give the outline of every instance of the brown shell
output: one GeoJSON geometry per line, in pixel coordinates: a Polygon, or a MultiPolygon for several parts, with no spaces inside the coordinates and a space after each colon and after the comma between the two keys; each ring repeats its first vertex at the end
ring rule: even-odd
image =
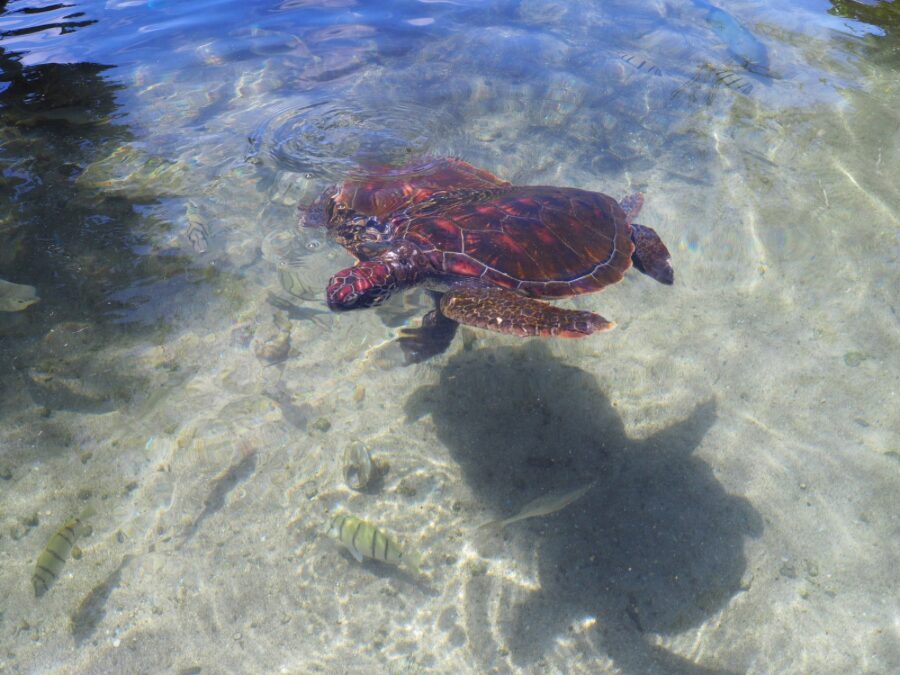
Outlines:
{"type": "Polygon", "coordinates": [[[487,283],[538,297],[560,297],[595,291],[619,281],[630,266],[634,246],[626,214],[615,200],[607,195],[578,189],[543,186],[515,186],[480,190],[465,190],[435,195],[414,205],[393,219],[394,229],[393,238],[411,241],[430,257],[434,265],[446,274],[458,277],[478,278],[487,283]]]}
{"type": "Polygon", "coordinates": [[[484,189],[511,185],[488,172],[477,168],[461,160],[450,158],[439,158],[412,163],[398,168],[384,167],[346,180],[333,198],[335,207],[381,218],[426,200],[440,192],[463,189],[484,189]]]}

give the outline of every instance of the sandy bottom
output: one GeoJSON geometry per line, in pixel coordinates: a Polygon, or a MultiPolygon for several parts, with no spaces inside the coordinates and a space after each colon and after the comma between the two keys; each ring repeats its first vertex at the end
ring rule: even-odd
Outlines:
{"type": "MultiPolygon", "coordinates": [[[[641,163],[592,164],[578,142],[598,130],[600,113],[586,109],[588,73],[556,84],[562,93],[549,110],[537,99],[519,117],[492,108],[490,92],[473,85],[466,95],[460,135],[449,141],[431,129],[412,129],[420,154],[454,153],[520,183],[571,185],[621,195],[639,188],[648,194],[641,221],[658,229],[673,253],[677,283],[669,289],[632,270],[619,286],[571,302],[619,322],[615,331],[583,340],[523,340],[464,328],[446,354],[420,366],[403,367],[392,338],[428,310],[425,295],[413,290],[384,310],[335,315],[324,313],[320,294],[329,275],[352,260],[321,233],[294,228],[296,204],[314,196],[323,182],[276,158],[316,110],[307,94],[279,104],[281,80],[247,69],[228,73],[231,94],[191,79],[130,91],[136,126],[153,140],[153,120],[175,118],[212,88],[220,95],[216,115],[204,118],[208,136],[168,139],[196,164],[182,175],[129,169],[83,181],[128,199],[166,180],[162,209],[188,208],[187,224],[204,214],[210,250],[192,255],[194,270],[218,270],[212,280],[146,294],[135,325],[67,320],[34,334],[29,312],[0,313],[0,335],[16,358],[4,373],[0,453],[0,672],[228,672],[889,673],[900,665],[897,496],[900,492],[897,168],[896,80],[872,78],[836,101],[821,101],[788,77],[745,97],[723,90],[667,119],[669,145],[645,126],[641,163]],[[420,575],[371,561],[358,563],[326,535],[335,513],[351,513],[375,523],[426,560],[420,575]],[[29,582],[38,556],[51,535],[90,504],[97,511],[56,583],[38,600],[29,582]],[[476,530],[483,522],[508,515],[541,494],[592,482],[587,495],[559,513],[516,523],[497,533],[476,530]],[[362,492],[347,487],[343,475],[343,451],[358,440],[388,469],[362,492]],[[259,128],[258,163],[246,162],[245,128],[259,128]],[[538,135],[533,114],[547,120],[538,135]]],[[[628,63],[609,66],[625,87],[648,87],[647,110],[671,82],[631,70],[628,63]]],[[[371,66],[339,84],[362,92],[373,76],[400,77],[371,66]]],[[[488,58],[451,43],[433,54],[488,58]]],[[[343,169],[322,159],[326,178],[343,169]]]]}

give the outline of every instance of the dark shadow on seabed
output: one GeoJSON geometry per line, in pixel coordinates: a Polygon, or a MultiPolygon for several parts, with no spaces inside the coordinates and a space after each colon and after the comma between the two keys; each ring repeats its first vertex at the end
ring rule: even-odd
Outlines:
{"type": "Polygon", "coordinates": [[[135,340],[165,340],[172,330],[172,315],[184,293],[196,298],[200,285],[214,277],[179,246],[163,249],[153,243],[175,226],[152,211],[158,203],[148,186],[138,198],[103,190],[78,180],[86,170],[136,140],[117,99],[124,85],[115,78],[112,66],[94,63],[34,63],[36,57],[2,48],[2,38],[52,28],[61,31],[55,40],[65,42],[67,34],[96,22],[92,20],[52,23],[56,5],[37,10],[9,12],[20,28],[0,32],[0,278],[36,287],[40,301],[18,314],[0,312],[0,421],[22,430],[20,441],[4,448],[4,460],[12,466],[27,466],[41,452],[56,453],[68,446],[69,431],[55,422],[53,412],[102,413],[126,406],[135,393],[149,390],[146,378],[105,348],[135,340]]]}
{"type": "MultiPolygon", "coordinates": [[[[591,639],[626,672],[698,673],[731,671],[694,664],[653,645],[646,635],[675,635],[702,624],[739,592],[746,562],[743,552],[744,538],[762,533],[762,519],[746,499],[726,493],[707,463],[691,455],[716,419],[714,402],[703,403],[686,419],[641,442],[627,437],[621,420],[591,374],[555,358],[536,341],[523,347],[461,353],[449,359],[438,386],[419,388],[407,403],[407,416],[412,419],[431,413],[441,441],[447,445],[479,499],[494,513],[506,515],[539,494],[596,480],[596,486],[583,498],[559,514],[510,526],[507,538],[527,537],[538,558],[541,589],[497,618],[514,662],[521,666],[534,665],[568,627],[590,615],[598,619],[591,639]]],[[[495,664],[497,645],[491,643],[487,600],[492,579],[475,575],[469,579],[467,617],[471,647],[487,668],[495,664]]]]}

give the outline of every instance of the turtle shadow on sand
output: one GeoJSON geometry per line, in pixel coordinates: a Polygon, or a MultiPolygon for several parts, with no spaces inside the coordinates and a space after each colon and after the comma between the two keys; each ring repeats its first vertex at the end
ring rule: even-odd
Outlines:
{"type": "Polygon", "coordinates": [[[497,579],[477,574],[466,580],[465,628],[471,650],[486,668],[501,666],[493,638],[495,623],[516,666],[539,666],[543,655],[557,647],[558,639],[589,616],[596,619],[588,640],[626,672],[724,672],[691,662],[655,645],[652,636],[674,636],[701,625],[741,592],[746,562],[743,551],[744,538],[762,533],[762,519],[746,499],[726,493],[708,464],[692,454],[717,418],[713,402],[699,404],[689,417],[643,441],[630,438],[613,406],[589,373],[554,358],[542,343],[533,342],[523,347],[459,353],[446,362],[439,385],[417,389],[405,404],[409,420],[431,414],[439,437],[458,462],[472,491],[494,517],[504,517],[540,494],[597,482],[585,496],[559,513],[510,525],[494,546],[497,556],[511,556],[526,549],[537,563],[539,590],[511,590],[493,611],[488,604],[497,579]]]}

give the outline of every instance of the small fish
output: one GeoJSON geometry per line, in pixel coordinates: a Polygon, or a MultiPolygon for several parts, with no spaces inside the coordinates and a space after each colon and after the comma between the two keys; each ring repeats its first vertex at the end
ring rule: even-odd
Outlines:
{"type": "Polygon", "coordinates": [[[36,289],[32,286],[13,283],[0,278],[0,312],[15,312],[23,310],[40,300],[36,293],[36,289]]]}
{"type": "Polygon", "coordinates": [[[358,562],[362,562],[364,557],[373,559],[393,565],[404,567],[414,572],[418,572],[421,565],[421,559],[417,554],[404,552],[393,539],[371,524],[353,516],[342,514],[334,517],[329,532],[331,536],[344,545],[358,562]]]}
{"type": "Polygon", "coordinates": [[[90,533],[91,527],[82,522],[95,513],[94,507],[89,507],[78,517],[74,517],[64,524],[56,533],[52,535],[43,551],[39,554],[32,580],[36,598],[42,597],[59,576],[69,554],[78,538],[90,533]]]}
{"type": "Polygon", "coordinates": [[[753,85],[729,69],[713,70],[716,82],[740,93],[748,96],[753,90],[753,85]]]}
{"type": "Polygon", "coordinates": [[[209,493],[204,501],[204,505],[202,510],[193,522],[185,526],[182,532],[182,540],[186,541],[192,537],[205,519],[225,507],[227,496],[236,486],[249,478],[255,472],[257,464],[257,451],[244,440],[240,445],[241,459],[211,480],[209,493]]]}
{"type": "Polygon", "coordinates": [[[730,14],[704,0],[693,0],[694,5],[706,11],[705,19],[710,25],[712,29],[724,42],[729,52],[737,61],[740,65],[750,72],[767,77],[773,77],[770,70],[767,49],[752,33],[730,14]]]}
{"type": "Polygon", "coordinates": [[[208,225],[199,208],[195,203],[190,202],[187,207],[187,220],[188,224],[185,235],[195,252],[199,254],[206,253],[209,247],[209,239],[210,233],[208,225]]]}
{"type": "Polygon", "coordinates": [[[277,387],[271,390],[263,391],[264,395],[271,399],[279,407],[284,418],[288,423],[300,429],[306,429],[308,423],[314,412],[314,407],[306,403],[298,405],[294,403],[293,395],[285,389],[283,385],[279,383],[277,387]]]}
{"type": "Polygon", "coordinates": [[[507,518],[488,522],[480,526],[478,530],[490,528],[500,529],[512,523],[529,518],[550,515],[563,509],[580,498],[590,490],[596,483],[592,482],[577,488],[561,492],[554,492],[542,495],[524,505],[516,514],[507,518]]]}
{"type": "Polygon", "coordinates": [[[657,65],[642,57],[626,53],[619,53],[618,57],[625,62],[640,71],[646,72],[655,76],[662,76],[662,70],[657,65]]]}
{"type": "Polygon", "coordinates": [[[673,92],[672,99],[677,98],[683,93],[687,94],[691,100],[696,100],[698,92],[706,91],[706,104],[710,105],[714,99],[715,91],[723,86],[743,95],[749,95],[753,89],[753,85],[729,69],[717,67],[709,63],[705,63],[699,66],[695,75],[673,92]]]}
{"type": "Polygon", "coordinates": [[[299,264],[289,265],[283,264],[278,266],[278,276],[281,287],[288,294],[301,300],[310,301],[316,301],[320,299],[318,293],[310,286],[309,282],[301,273],[299,269],[299,264]]]}
{"type": "Polygon", "coordinates": [[[267,301],[274,307],[287,313],[287,318],[296,321],[309,321],[321,327],[327,327],[327,323],[322,318],[330,316],[330,312],[325,311],[309,307],[303,307],[277,296],[270,294],[267,301]]]}

